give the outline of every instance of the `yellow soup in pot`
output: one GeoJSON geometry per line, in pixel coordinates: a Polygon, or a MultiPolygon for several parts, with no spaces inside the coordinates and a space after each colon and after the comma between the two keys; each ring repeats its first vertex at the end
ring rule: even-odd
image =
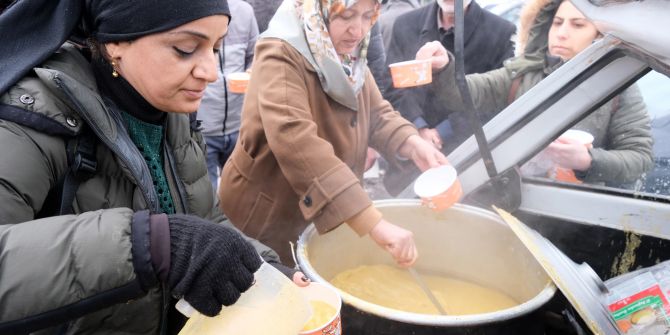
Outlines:
{"type": "MultiPolygon", "coordinates": [[[[331,281],[334,286],[356,297],[371,303],[398,310],[409,312],[425,314],[440,314],[421,288],[414,280],[407,270],[401,269],[386,265],[367,265],[344,271],[335,276],[331,281]]],[[[497,311],[519,305],[519,303],[502,292],[465,281],[447,277],[426,275],[421,275],[448,315],[458,315],[477,314],[497,311]]]]}

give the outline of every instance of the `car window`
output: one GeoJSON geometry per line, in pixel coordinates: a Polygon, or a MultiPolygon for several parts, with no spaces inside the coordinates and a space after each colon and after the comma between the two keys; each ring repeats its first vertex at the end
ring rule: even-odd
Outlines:
{"type": "Polygon", "coordinates": [[[670,79],[664,75],[654,71],[637,81],[639,85],[651,118],[651,129],[654,140],[653,148],[654,156],[654,166],[652,170],[647,173],[640,187],[640,191],[653,194],[670,195],[670,83],[670,79]]]}
{"type": "Polygon", "coordinates": [[[652,70],[616,96],[608,101],[556,139],[546,148],[521,167],[523,176],[587,187],[593,186],[614,188],[663,196],[670,196],[670,78],[652,70]]]}

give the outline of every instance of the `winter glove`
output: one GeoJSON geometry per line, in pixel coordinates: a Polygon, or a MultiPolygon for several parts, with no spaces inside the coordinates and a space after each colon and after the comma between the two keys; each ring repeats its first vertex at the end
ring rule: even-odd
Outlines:
{"type": "Polygon", "coordinates": [[[167,283],[174,297],[183,297],[188,303],[201,313],[210,317],[219,314],[222,305],[230,305],[236,302],[242,292],[246,291],[253,283],[254,279],[253,274],[261,266],[262,260],[251,244],[246,241],[238,232],[225,226],[212,223],[194,216],[174,214],[168,216],[170,235],[170,267],[167,278],[167,283]]]}

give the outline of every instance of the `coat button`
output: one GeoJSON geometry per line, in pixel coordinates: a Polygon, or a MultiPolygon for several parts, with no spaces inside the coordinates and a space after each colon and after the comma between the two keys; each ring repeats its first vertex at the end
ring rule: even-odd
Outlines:
{"type": "Polygon", "coordinates": [[[69,126],[73,127],[76,127],[78,124],[78,120],[73,117],[68,117],[66,118],[66,122],[69,126]]]}
{"type": "Polygon", "coordinates": [[[312,200],[310,196],[306,196],[303,200],[303,203],[306,205],[304,206],[310,207],[312,204],[312,200]]]}
{"type": "Polygon", "coordinates": [[[353,117],[350,122],[351,127],[353,128],[357,126],[357,122],[358,122],[356,117],[353,117]]]}
{"type": "Polygon", "coordinates": [[[19,97],[20,102],[27,105],[32,104],[33,104],[35,100],[34,99],[31,95],[25,94],[24,94],[19,97]]]}

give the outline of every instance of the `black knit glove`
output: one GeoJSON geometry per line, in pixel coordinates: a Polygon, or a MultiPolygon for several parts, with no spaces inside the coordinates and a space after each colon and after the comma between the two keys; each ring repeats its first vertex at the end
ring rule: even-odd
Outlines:
{"type": "Polygon", "coordinates": [[[245,240],[239,233],[228,227],[210,222],[191,215],[168,215],[170,234],[170,269],[168,274],[167,283],[173,295],[177,297],[183,296],[188,303],[201,313],[208,316],[216,316],[220,311],[222,305],[232,305],[252,284],[254,279],[253,274],[260,267],[262,260],[252,245],[245,240]]]}

